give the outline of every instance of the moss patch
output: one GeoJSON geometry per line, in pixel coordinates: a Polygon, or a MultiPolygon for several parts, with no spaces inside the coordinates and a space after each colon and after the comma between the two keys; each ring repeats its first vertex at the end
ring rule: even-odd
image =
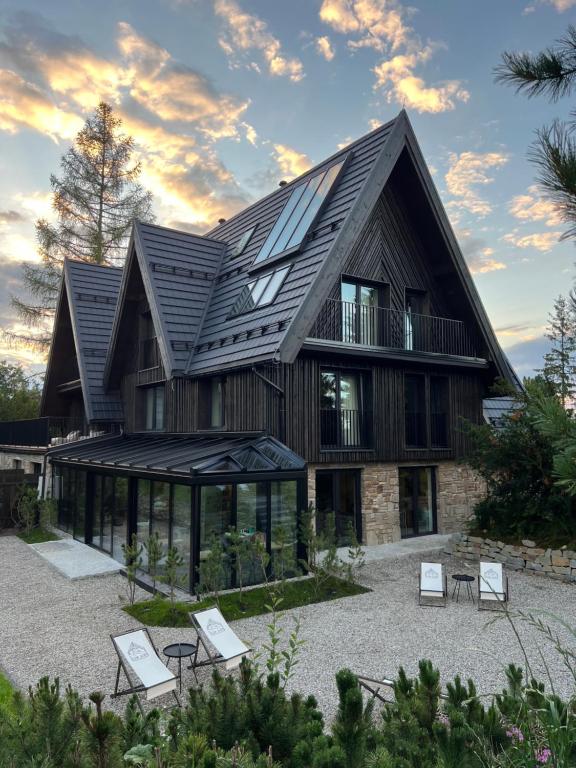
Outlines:
{"type": "MultiPolygon", "coordinates": [[[[142,623],[149,626],[186,627],[191,626],[188,614],[191,610],[195,612],[215,605],[216,601],[212,598],[198,602],[185,603],[177,602],[173,612],[169,599],[158,596],[149,600],[139,602],[124,607],[125,611],[142,623]]],[[[318,593],[314,590],[314,579],[309,579],[285,583],[281,598],[280,611],[321,602],[362,594],[371,591],[367,588],[336,578],[329,578],[322,586],[318,593]]],[[[241,605],[239,592],[228,593],[220,596],[218,606],[226,620],[231,621],[269,613],[270,593],[266,587],[259,587],[243,592],[241,605]]]]}
{"type": "Polygon", "coordinates": [[[24,531],[17,534],[19,538],[28,544],[35,544],[59,540],[60,537],[49,531],[39,528],[33,528],[28,535],[24,531]]]}

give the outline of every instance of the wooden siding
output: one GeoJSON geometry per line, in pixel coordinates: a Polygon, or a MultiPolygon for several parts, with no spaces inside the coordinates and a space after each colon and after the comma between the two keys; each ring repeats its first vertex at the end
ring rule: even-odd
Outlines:
{"type": "MultiPolygon", "coordinates": [[[[485,385],[481,373],[464,373],[454,370],[431,370],[429,366],[404,367],[367,362],[344,365],[341,359],[301,356],[293,365],[261,366],[258,371],[284,391],[283,399],[250,369],[229,373],[225,379],[225,429],[232,431],[267,431],[308,461],[315,463],[434,460],[463,457],[468,447],[466,438],[459,428],[462,417],[478,423],[482,420],[482,400],[485,385]],[[373,421],[374,425],[373,446],[372,450],[352,450],[322,451],[320,444],[320,373],[323,368],[336,368],[363,371],[371,377],[373,421]],[[404,446],[404,372],[445,375],[449,381],[449,449],[419,449],[407,450],[404,446]]],[[[175,379],[167,383],[166,400],[168,419],[166,427],[168,431],[195,432],[198,428],[198,380],[175,379]]]]}

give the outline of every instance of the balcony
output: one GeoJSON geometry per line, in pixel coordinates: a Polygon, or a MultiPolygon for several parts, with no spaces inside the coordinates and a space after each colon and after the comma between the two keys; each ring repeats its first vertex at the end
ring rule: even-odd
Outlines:
{"type": "Polygon", "coordinates": [[[338,342],[347,345],[358,345],[389,350],[400,350],[404,353],[428,353],[473,358],[479,357],[480,345],[462,321],[428,315],[423,315],[385,308],[332,299],[328,298],[309,335],[309,340],[324,340],[338,342]]]}
{"type": "Polygon", "coordinates": [[[77,439],[85,433],[85,425],[82,419],[42,417],[41,418],[0,422],[0,445],[27,447],[46,447],[52,443],[71,441],[77,439]]]}
{"type": "Polygon", "coordinates": [[[139,343],[138,364],[138,385],[144,385],[164,381],[165,379],[165,373],[161,357],[158,341],[156,337],[141,339],[139,343]]]}
{"type": "Polygon", "coordinates": [[[370,448],[372,444],[372,413],[368,411],[321,408],[320,413],[321,439],[321,449],[326,450],[334,449],[338,450],[349,449],[370,448]]]}

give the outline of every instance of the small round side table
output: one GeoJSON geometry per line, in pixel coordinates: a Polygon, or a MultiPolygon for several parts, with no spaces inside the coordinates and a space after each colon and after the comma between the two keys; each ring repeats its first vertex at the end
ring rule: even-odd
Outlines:
{"type": "Polygon", "coordinates": [[[468,596],[474,604],[474,598],[473,593],[471,588],[471,584],[475,581],[475,577],[467,574],[455,574],[451,576],[455,582],[452,594],[452,600],[456,595],[456,602],[458,603],[459,600],[460,588],[463,582],[466,586],[468,596]]]}
{"type": "Polygon", "coordinates": [[[180,693],[182,692],[182,659],[191,657],[195,654],[197,647],[191,643],[173,643],[164,647],[163,654],[168,658],[167,667],[171,658],[176,658],[178,662],[179,683],[180,693]]]}

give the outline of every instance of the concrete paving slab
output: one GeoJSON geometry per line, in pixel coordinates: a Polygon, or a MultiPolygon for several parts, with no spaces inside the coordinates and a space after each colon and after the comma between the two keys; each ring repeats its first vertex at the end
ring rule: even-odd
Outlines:
{"type": "Polygon", "coordinates": [[[74,580],[118,573],[122,568],[121,564],[112,558],[84,544],[73,539],[64,539],[66,540],[53,541],[29,545],[39,555],[61,574],[69,579],[74,580]]]}
{"type": "MultiPolygon", "coordinates": [[[[438,551],[442,551],[449,541],[452,535],[433,534],[425,536],[403,539],[397,542],[378,545],[373,545],[364,547],[366,562],[395,559],[403,556],[416,555],[438,551]]],[[[348,547],[338,549],[338,555],[344,560],[348,560],[348,547]]]]}

